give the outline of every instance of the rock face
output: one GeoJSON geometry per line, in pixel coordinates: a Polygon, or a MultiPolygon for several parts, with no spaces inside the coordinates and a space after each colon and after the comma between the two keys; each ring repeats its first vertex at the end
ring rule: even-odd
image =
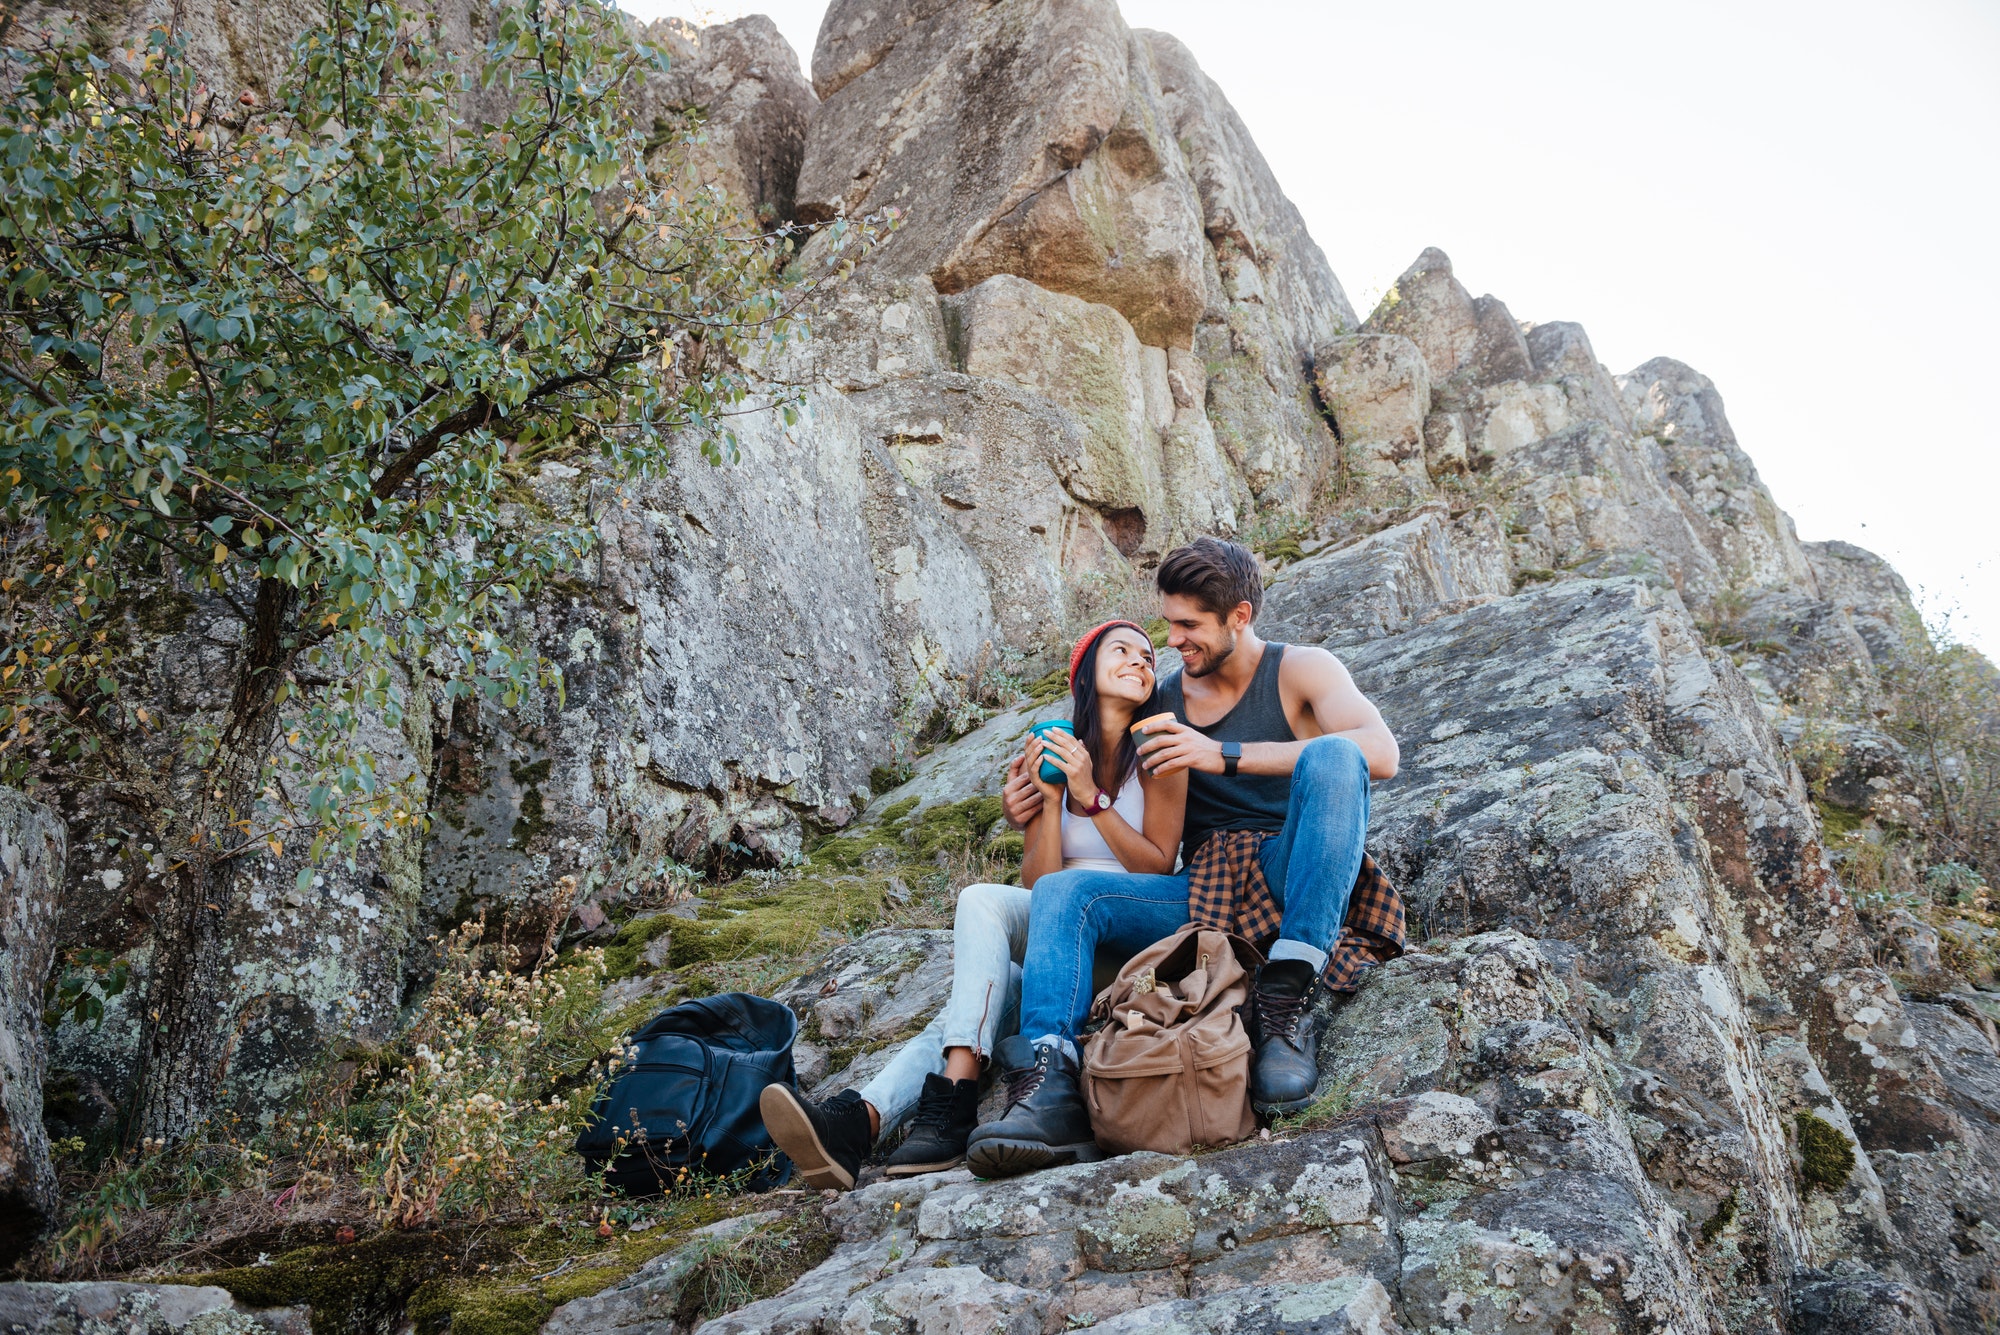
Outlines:
{"type": "Polygon", "coordinates": [[[1320,644],[1337,649],[1396,634],[1445,614],[1511,594],[1514,586],[1502,528],[1492,511],[1479,508],[1452,518],[1444,505],[1432,502],[1413,519],[1285,569],[1267,589],[1259,633],[1276,640],[1320,644]]]}
{"type": "Polygon", "coordinates": [[[216,1287],[88,1282],[63,1284],[0,1283],[0,1330],[10,1335],[127,1335],[131,1332],[162,1335],[307,1335],[312,1328],[306,1308],[245,1309],[224,1290],[216,1287]]]}
{"type": "Polygon", "coordinates": [[[63,885],[67,832],[54,812],[11,789],[0,789],[0,1265],[8,1264],[28,1248],[56,1214],[57,1188],[42,1117],[45,1064],[43,1029],[44,990],[54,959],[58,926],[58,896],[63,885]]]}
{"type": "Polygon", "coordinates": [[[928,276],[942,293],[963,291],[998,273],[1016,274],[1048,289],[1114,307],[1153,347],[1188,346],[1202,310],[1204,248],[1199,203],[1165,119],[1150,49],[1126,28],[1111,0],[942,5],[843,0],[829,8],[814,61],[814,83],[821,96],[799,181],[800,212],[806,219],[898,207],[913,219],[874,262],[887,272],[928,276]]]}
{"type": "Polygon", "coordinates": [[[794,193],[804,149],[807,123],[817,101],[788,44],[768,16],[752,15],[739,20],[699,28],[667,19],[649,27],[644,35],[666,48],[672,60],[666,74],[650,73],[629,111],[636,123],[652,126],[668,115],[691,112],[699,115],[707,142],[691,164],[694,182],[722,191],[767,225],[793,217],[794,193]]]}
{"type": "MultiPolygon", "coordinates": [[[[553,463],[530,486],[537,506],[588,513],[602,540],[590,566],[522,612],[515,632],[563,668],[568,688],[507,713],[461,706],[370,737],[377,753],[430,779],[427,835],[372,847],[298,891],[296,855],[252,868],[232,948],[246,994],[228,1086],[245,1112],[281,1102],[301,1054],[345,1038],[383,1039],[421,976],[424,935],[483,908],[556,929],[576,898],[587,922],[693,868],[783,870],[817,833],[988,793],[1028,724],[1067,709],[1021,699],[1083,624],[1148,608],[1144,576],[1168,547],[1200,532],[1257,536],[1273,555],[1265,633],[1338,651],[1404,740],[1404,773],[1376,793],[1373,850],[1407,895],[1416,945],[1331,1018],[1310,1126],[1187,1160],[1141,1155],[999,1185],[955,1175],[868,1187],[829,1206],[840,1250],[790,1289],[710,1323],[709,1330],[1210,1330],[1791,1332],[1981,1330],[2000,1318],[2000,1079],[1991,973],[1962,976],[1966,936],[1906,913],[1874,941],[1851,901],[1852,827],[1914,828],[1924,795],[1882,719],[1895,666],[1924,642],[1905,586],[1881,560],[1841,543],[1802,544],[1750,464],[1710,380],[1666,357],[1614,376],[1576,324],[1524,322],[1427,248],[1364,323],[1225,97],[1176,39],[1128,28],[1110,0],[835,0],[805,75],[768,20],[650,30],[677,58],[632,104],[642,119],[699,110],[710,133],[690,172],[763,221],[898,210],[900,225],[762,372],[803,397],[800,418],[739,417],[740,463],[713,469],[688,445],[668,476],[617,492],[553,463]],[[960,737],[918,758],[916,738],[960,737]]],[[[861,1081],[940,1006],[950,973],[944,934],[900,927],[836,942],[776,991],[806,1019],[800,1070],[821,1093],[861,1081]]],[[[64,795],[71,842],[56,939],[146,960],[145,912],[164,854],[131,843],[101,800],[64,795]]],[[[194,712],[232,632],[217,607],[189,599],[161,609],[150,697],[163,712],[194,712]]],[[[184,5],[215,79],[262,87],[303,10],[184,5]]],[[[61,1026],[52,1053],[86,1104],[118,1099],[133,1018],[115,1005],[101,1032],[61,1026]]],[[[558,1316],[565,1328],[647,1327],[692,1262],[683,1254],[558,1316]]],[[[12,1033],[34,1035],[41,985],[13,981],[12,1033]]],[[[431,21],[469,50],[485,15],[438,7],[431,21]]],[[[140,6],[96,18],[125,40],[165,10],[140,6]]]]}
{"type": "Polygon", "coordinates": [[[1000,1183],[975,1183],[965,1171],[870,1186],[831,1203],[826,1213],[842,1239],[831,1258],[784,1293],[733,1312],[700,1328],[707,1335],[870,1329],[1037,1332],[1094,1323],[1115,1330],[1398,1332],[1388,1287],[1398,1283],[1391,1168],[1363,1123],[1245,1146],[1192,1161],[1144,1153],[1000,1183]]]}

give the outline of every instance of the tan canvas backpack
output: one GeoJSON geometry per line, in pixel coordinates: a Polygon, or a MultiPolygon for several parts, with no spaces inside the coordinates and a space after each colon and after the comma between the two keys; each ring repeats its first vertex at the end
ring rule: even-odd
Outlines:
{"type": "Polygon", "coordinates": [[[1098,1145],[1113,1154],[1141,1150],[1176,1153],[1243,1140],[1256,1130],[1248,1091],[1252,1043],[1239,1009],[1248,1001],[1254,969],[1263,961],[1254,946],[1212,928],[1191,926],[1137,954],[1093,1003],[1092,1018],[1102,1026],[1084,1040],[1081,1083],[1098,1145]]]}

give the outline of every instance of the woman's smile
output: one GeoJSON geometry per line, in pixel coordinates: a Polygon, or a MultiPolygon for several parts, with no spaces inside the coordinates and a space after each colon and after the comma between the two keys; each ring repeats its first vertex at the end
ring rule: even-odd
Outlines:
{"type": "Polygon", "coordinates": [[[1098,689],[1101,693],[1134,702],[1142,702],[1151,696],[1156,681],[1151,644],[1144,636],[1128,628],[1118,628],[1107,633],[1099,651],[1098,689]]]}

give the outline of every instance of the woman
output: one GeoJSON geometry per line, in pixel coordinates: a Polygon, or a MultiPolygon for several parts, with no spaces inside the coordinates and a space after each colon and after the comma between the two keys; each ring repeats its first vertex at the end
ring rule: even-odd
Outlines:
{"type": "Polygon", "coordinates": [[[760,1100],[766,1128],[812,1188],[851,1188],[862,1160],[877,1139],[909,1120],[912,1130],[886,1164],[887,1176],[910,1176],[953,1168],[964,1160],[967,1139],[977,1122],[979,1075],[1000,1041],[1015,1034],[1032,886],[1039,877],[1060,868],[1078,867],[1161,874],[1175,867],[1185,811],[1186,774],[1157,778],[1140,769],[1130,725],[1156,712],[1154,647],[1141,627],[1123,620],[1104,623],[1082,636],[1072,652],[1069,675],[1075,736],[1030,734],[1009,767],[1009,786],[1033,784],[1044,800],[1027,827],[1021,885],[974,884],[959,895],[954,926],[954,975],[950,1000],[926,1030],[901,1048],[882,1071],[860,1089],[846,1089],[817,1103],[784,1085],[767,1086],[760,1100]],[[1065,775],[1061,784],[1042,782],[1039,769],[1045,758],[1065,775]]]}

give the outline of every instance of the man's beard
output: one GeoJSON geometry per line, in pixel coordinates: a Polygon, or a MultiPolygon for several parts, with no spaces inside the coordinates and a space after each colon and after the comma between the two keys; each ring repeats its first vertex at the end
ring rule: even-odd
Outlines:
{"type": "Polygon", "coordinates": [[[1197,668],[1184,664],[1183,669],[1186,675],[1198,678],[1210,675],[1219,670],[1235,651],[1237,646],[1236,636],[1231,635],[1223,647],[1215,653],[1203,648],[1203,666],[1197,668]]]}

